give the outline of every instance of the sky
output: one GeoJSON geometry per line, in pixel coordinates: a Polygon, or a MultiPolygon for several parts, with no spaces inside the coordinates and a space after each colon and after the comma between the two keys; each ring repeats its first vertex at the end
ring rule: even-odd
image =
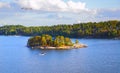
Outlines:
{"type": "Polygon", "coordinates": [[[96,22],[112,20],[120,20],[120,1],[118,0],[0,0],[0,25],[15,25],[19,24],[27,26],[48,26],[60,24],[72,24],[76,23],[91,22],[96,22]]]}

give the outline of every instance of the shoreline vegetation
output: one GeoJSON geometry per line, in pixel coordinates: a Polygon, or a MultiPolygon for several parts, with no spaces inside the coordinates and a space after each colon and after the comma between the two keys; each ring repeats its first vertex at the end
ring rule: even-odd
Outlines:
{"type": "Polygon", "coordinates": [[[46,34],[46,35],[39,36],[35,36],[28,39],[27,46],[28,47],[34,49],[76,49],[86,47],[88,46],[84,44],[80,44],[78,40],[75,41],[75,43],[72,42],[70,38],[62,36],[57,36],[56,38],[52,38],[52,36],[46,34]]]}
{"type": "Polygon", "coordinates": [[[96,22],[89,22],[85,23],[69,24],[62,24],[50,26],[28,26],[28,27],[20,25],[8,25],[0,26],[0,35],[13,35],[28,36],[36,36],[44,34],[48,34],[52,36],[53,37],[55,37],[59,35],[62,36],[72,38],[83,38],[90,39],[88,38],[92,39],[90,38],[95,39],[120,39],[120,21],[114,20],[110,20],[112,21],[96,22]]]}

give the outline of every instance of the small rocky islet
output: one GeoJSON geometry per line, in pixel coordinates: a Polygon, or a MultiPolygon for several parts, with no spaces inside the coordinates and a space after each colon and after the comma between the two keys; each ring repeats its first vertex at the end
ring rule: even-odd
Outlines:
{"type": "Polygon", "coordinates": [[[46,34],[46,35],[39,36],[35,36],[28,39],[27,46],[27,47],[35,49],[76,49],[80,48],[87,47],[87,45],[79,43],[78,39],[77,41],[76,39],[75,43],[72,42],[70,38],[62,36],[57,36],[54,38],[51,36],[46,34]]]}

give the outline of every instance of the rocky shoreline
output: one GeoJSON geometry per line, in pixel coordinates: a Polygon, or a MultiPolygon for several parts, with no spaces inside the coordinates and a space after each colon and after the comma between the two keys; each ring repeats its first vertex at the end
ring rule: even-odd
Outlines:
{"type": "Polygon", "coordinates": [[[77,49],[87,47],[87,45],[83,44],[75,44],[72,46],[66,46],[58,47],[46,46],[48,47],[44,46],[46,47],[40,46],[30,47],[33,49],[52,49],[50,50],[54,49],[52,50],[59,49],[77,49]]]}

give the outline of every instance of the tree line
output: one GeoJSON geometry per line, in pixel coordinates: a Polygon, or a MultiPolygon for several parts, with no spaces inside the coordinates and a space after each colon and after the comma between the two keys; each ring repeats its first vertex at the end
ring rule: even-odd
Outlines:
{"type": "Polygon", "coordinates": [[[75,38],[111,38],[120,37],[120,21],[115,20],[111,20],[111,21],[98,22],[94,22],[80,23],[71,25],[69,24],[70,25],[63,24],[59,25],[47,26],[32,26],[28,27],[20,25],[9,25],[1,26],[0,29],[0,35],[15,35],[30,36],[35,36],[45,34],[51,35],[51,36],[55,37],[59,35],[61,36],[62,35],[66,37],[75,38]]]}
{"type": "Polygon", "coordinates": [[[72,46],[73,44],[70,38],[62,36],[56,36],[54,39],[52,36],[45,34],[47,35],[37,36],[32,37],[29,39],[28,40],[27,46],[30,47],[40,46],[45,47],[50,47],[48,46],[52,47],[50,46],[55,47],[68,46],[72,46]]]}

